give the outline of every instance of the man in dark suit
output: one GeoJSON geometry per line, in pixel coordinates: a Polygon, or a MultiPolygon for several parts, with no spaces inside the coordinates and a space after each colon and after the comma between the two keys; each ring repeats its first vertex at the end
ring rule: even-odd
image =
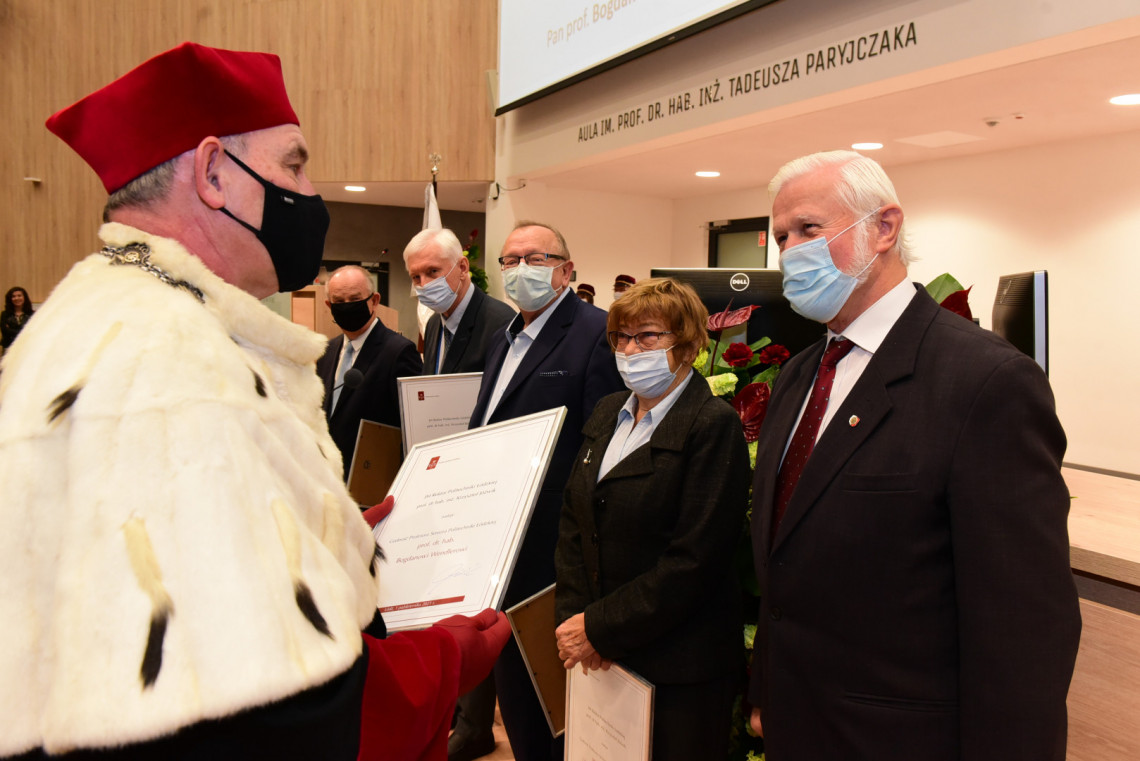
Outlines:
{"type": "Polygon", "coordinates": [[[483,372],[488,344],[515,317],[515,311],[506,304],[486,294],[472,283],[469,264],[458,239],[450,229],[421,230],[407,245],[403,254],[406,267],[420,302],[436,313],[428,320],[424,333],[424,374],[483,372]]]}
{"type": "Polygon", "coordinates": [[[341,451],[345,478],[348,477],[361,419],[398,427],[400,423],[397,378],[421,374],[422,363],[413,343],[385,326],[375,314],[381,298],[373,290],[370,276],[363,268],[350,265],[335,270],[328,279],[326,303],[343,334],[331,340],[324,354],[317,362],[317,371],[325,386],[324,408],[333,440],[341,451]],[[357,384],[343,382],[348,369],[358,370],[364,377],[357,384]]]}
{"type": "MultiPolygon", "coordinates": [[[[567,412],[543,486],[506,593],[505,606],[513,605],[552,584],[555,576],[553,562],[563,490],[582,437],[582,428],[600,397],[625,388],[606,340],[606,313],[576,297],[570,286],[573,264],[563,237],[555,228],[532,222],[520,222],[504,243],[500,259],[506,295],[519,306],[520,314],[492,340],[471,426],[494,423],[565,405],[567,412]]],[[[500,708],[514,755],[520,761],[548,761],[562,758],[562,742],[551,737],[518,647],[510,641],[494,668],[500,708]]]]}
{"type": "MultiPolygon", "coordinates": [[[[428,375],[483,371],[488,346],[493,336],[500,334],[516,313],[506,304],[486,294],[472,283],[469,264],[458,239],[450,229],[425,229],[413,237],[404,250],[405,264],[420,303],[434,312],[425,326],[423,374],[428,375]]],[[[448,761],[466,761],[486,755],[494,750],[493,725],[496,696],[493,674],[471,692],[459,698],[454,732],[448,738],[448,761]]]]}
{"type": "Polygon", "coordinates": [[[825,354],[823,341],[792,359],[780,374],[762,430],[753,486],[753,544],[762,597],[750,692],[753,728],[763,732],[769,760],[1064,760],[1066,748],[1066,696],[1079,641],[1079,610],[1068,558],[1067,517],[1069,497],[1059,470],[1066,443],[1047,380],[1038,366],[1004,341],[940,307],[908,279],[902,210],[890,180],[877,163],[852,152],[836,152],[800,158],[784,167],[772,182],[774,236],[780,247],[785,294],[800,313],[827,324],[829,338],[846,338],[825,354]]]}

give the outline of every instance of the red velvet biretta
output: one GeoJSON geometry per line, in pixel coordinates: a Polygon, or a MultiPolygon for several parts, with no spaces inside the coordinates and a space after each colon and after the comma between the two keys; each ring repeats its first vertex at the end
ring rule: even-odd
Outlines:
{"type": "Polygon", "coordinates": [[[48,118],[46,127],[66,142],[95,170],[110,194],[138,176],[196,146],[206,137],[233,135],[286,124],[300,124],[286,94],[279,57],[273,54],[224,50],[188,42],[153,57],[106,86],[48,118]]]}

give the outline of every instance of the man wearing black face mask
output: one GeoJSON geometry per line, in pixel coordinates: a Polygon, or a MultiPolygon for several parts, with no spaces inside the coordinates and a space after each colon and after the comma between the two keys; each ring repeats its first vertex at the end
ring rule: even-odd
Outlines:
{"type": "Polygon", "coordinates": [[[345,479],[349,473],[361,419],[398,427],[400,423],[397,377],[419,375],[422,371],[422,362],[413,342],[384,326],[375,313],[381,297],[373,291],[368,271],[354,265],[336,269],[330,276],[327,284],[328,306],[343,335],[331,340],[323,356],[318,360],[317,370],[325,385],[324,409],[332,436],[342,455],[345,479]],[[357,385],[343,383],[348,369],[360,370],[364,379],[357,385]]]}
{"type": "Polygon", "coordinates": [[[257,299],[310,283],[318,272],[328,217],[306,174],[307,144],[287,95],[278,56],[184,44],[154,57],[51,117],[46,124],[93,168],[109,194],[99,235],[105,247],[75,264],[5,356],[0,401],[0,616],[5,625],[0,653],[1,759],[73,758],[235,761],[252,757],[349,761],[442,755],[455,697],[483,679],[510,632],[505,617],[488,609],[476,618],[453,617],[427,629],[384,637],[376,606],[380,568],[370,528],[342,482],[338,455],[320,409],[324,389],[313,369],[327,339],[273,313],[257,299]]]}

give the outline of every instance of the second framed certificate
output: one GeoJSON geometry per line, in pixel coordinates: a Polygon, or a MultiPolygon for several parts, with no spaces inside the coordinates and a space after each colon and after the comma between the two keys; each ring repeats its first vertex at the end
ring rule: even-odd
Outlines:
{"type": "Polygon", "coordinates": [[[423,376],[401,377],[397,379],[399,394],[400,410],[405,452],[409,452],[414,445],[466,430],[477,399],[482,372],[423,376]]]}

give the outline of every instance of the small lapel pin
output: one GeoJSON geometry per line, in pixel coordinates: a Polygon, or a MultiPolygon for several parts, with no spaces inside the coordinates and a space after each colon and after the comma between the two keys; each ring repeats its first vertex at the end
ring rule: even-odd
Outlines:
{"type": "Polygon", "coordinates": [[[851,428],[857,426],[860,421],[859,417],[853,414],[849,419],[848,423],[851,428]]]}
{"type": "Polygon", "coordinates": [[[588,449],[584,459],[583,464],[589,465],[591,459],[592,449],[588,449]]]}

